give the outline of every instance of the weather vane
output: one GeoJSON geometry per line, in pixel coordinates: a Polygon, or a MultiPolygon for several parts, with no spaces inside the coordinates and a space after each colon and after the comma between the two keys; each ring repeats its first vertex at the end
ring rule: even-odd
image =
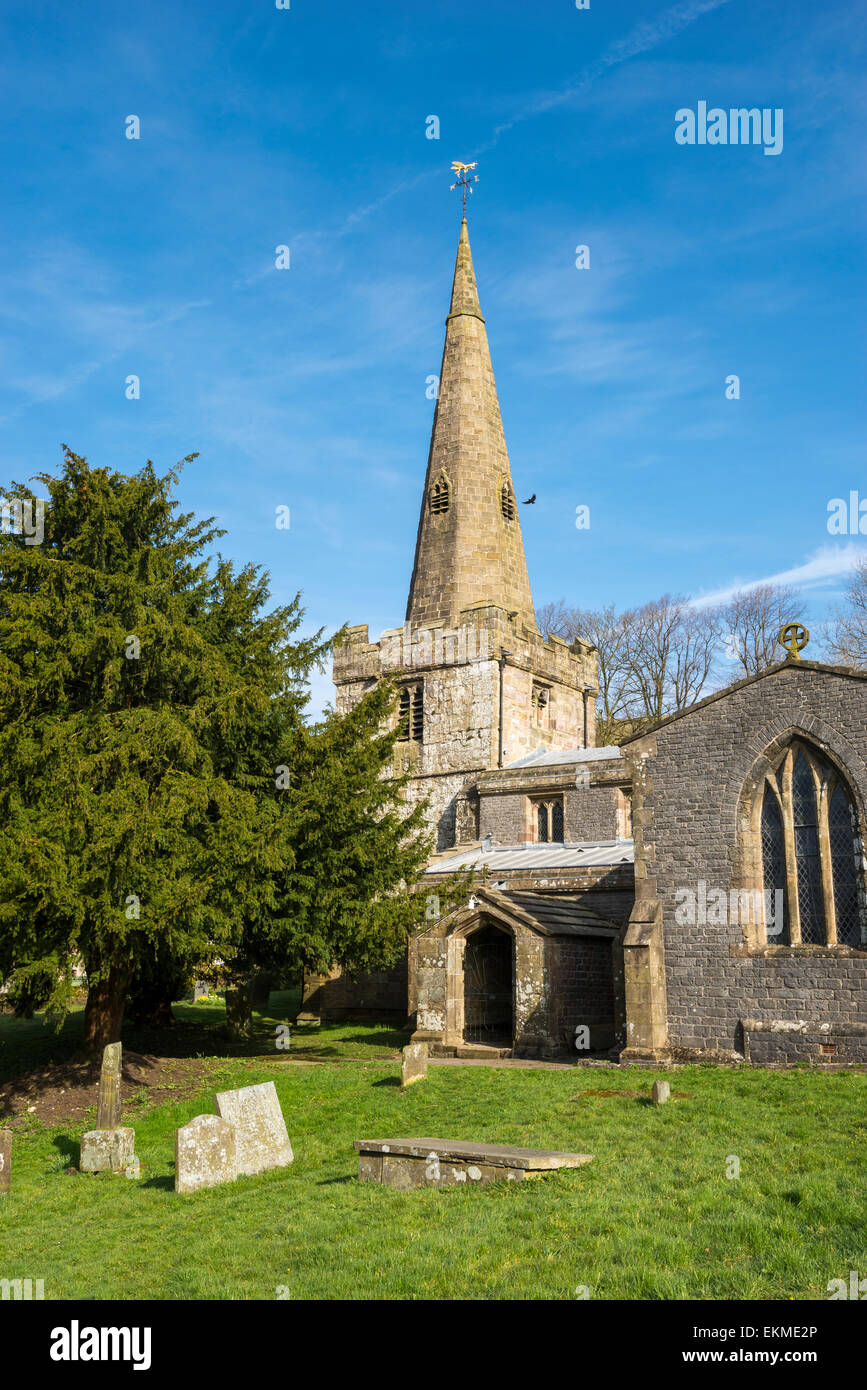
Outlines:
{"type": "Polygon", "coordinates": [[[451,186],[451,191],[459,187],[462,191],[462,215],[465,219],[466,211],[466,202],[467,192],[473,193],[472,184],[479,181],[478,175],[470,175],[470,171],[477,167],[477,162],[469,163],[463,163],[459,161],[453,161],[451,167],[456,180],[451,186]]]}

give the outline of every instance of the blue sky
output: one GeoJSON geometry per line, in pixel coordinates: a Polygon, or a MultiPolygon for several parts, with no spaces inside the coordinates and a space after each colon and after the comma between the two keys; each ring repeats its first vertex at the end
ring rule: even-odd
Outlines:
{"type": "Polygon", "coordinates": [[[535,600],[628,606],[671,591],[706,597],[780,574],[802,583],[812,620],[836,601],[862,539],[827,534],[828,499],[867,489],[865,466],[865,6],[800,0],[594,0],[582,11],[570,0],[441,0],[435,5],[379,0],[292,0],[288,11],[262,0],[239,3],[58,6],[35,2],[2,9],[0,67],[4,95],[0,369],[0,483],[60,467],[62,440],[95,463],[134,473],[149,457],[161,468],[198,449],[178,492],[184,507],[219,517],[225,554],[268,567],[279,602],[302,588],[310,627],[369,621],[372,636],[403,621],[432,416],[425,380],[438,370],[460,216],[449,161],[478,159],[480,180],[470,211],[471,242],[518,495],[539,497],[521,516],[535,600]],[[677,144],[674,112],[697,105],[783,109],[784,149],[677,144]],[[590,505],[590,530],[574,528],[577,505],[590,505]],[[590,269],[575,269],[576,245],[590,245],[590,269]],[[291,268],[275,268],[276,246],[290,246],[291,268]],[[129,374],[141,378],[141,399],[124,397],[129,374]],[[275,528],[277,506],[291,508],[290,530],[275,528]],[[141,139],[125,138],[127,116],[140,117],[141,139]],[[740,376],[740,400],[725,397],[728,375],[740,376]],[[439,117],[440,139],[426,139],[428,116],[439,117]]]}

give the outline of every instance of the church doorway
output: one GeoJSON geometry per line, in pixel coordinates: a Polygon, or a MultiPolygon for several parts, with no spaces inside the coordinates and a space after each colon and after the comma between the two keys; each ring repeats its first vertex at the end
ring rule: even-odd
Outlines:
{"type": "Polygon", "coordinates": [[[466,1042],[497,1047],[512,1047],[514,1031],[513,996],[513,945],[511,935],[489,923],[467,936],[464,954],[464,1024],[463,1037],[466,1042]]]}

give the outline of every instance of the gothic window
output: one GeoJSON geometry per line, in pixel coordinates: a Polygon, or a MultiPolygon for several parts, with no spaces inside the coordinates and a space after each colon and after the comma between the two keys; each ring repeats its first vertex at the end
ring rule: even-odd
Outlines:
{"type": "Polygon", "coordinates": [[[441,473],[434,483],[429,494],[430,509],[433,515],[444,515],[449,511],[451,499],[451,486],[445,474],[441,473]]]}
{"type": "Polygon", "coordinates": [[[561,796],[530,802],[534,821],[535,838],[537,843],[564,843],[564,819],[563,802],[561,796]]]}
{"type": "Polygon", "coordinates": [[[398,716],[399,732],[398,737],[399,741],[423,742],[423,684],[420,682],[416,684],[403,686],[400,691],[398,716]]]}
{"type": "MultiPolygon", "coordinates": [[[[863,946],[867,939],[862,933],[857,868],[860,843],[853,801],[844,780],[831,764],[805,745],[795,742],[783,752],[775,776],[766,778],[761,812],[761,842],[766,905],[772,892],[782,890],[784,909],[782,922],[774,915],[776,931],[767,926],[768,944],[863,946]]],[[[772,917],[766,910],[766,923],[772,917]]]]}
{"type": "Polygon", "coordinates": [[[514,521],[516,513],[516,508],[514,495],[508,481],[504,481],[501,488],[500,501],[503,518],[508,522],[514,521]]]}
{"type": "Polygon", "coordinates": [[[538,728],[548,728],[548,714],[550,703],[550,687],[541,685],[534,682],[532,687],[531,700],[534,726],[538,728]]]}

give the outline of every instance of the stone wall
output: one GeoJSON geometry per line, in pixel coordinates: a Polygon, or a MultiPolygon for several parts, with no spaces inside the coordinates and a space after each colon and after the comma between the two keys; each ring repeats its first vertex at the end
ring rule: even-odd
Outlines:
{"type": "Polygon", "coordinates": [[[586,762],[497,769],[485,773],[478,779],[479,801],[479,837],[491,835],[495,844],[514,845],[536,837],[527,810],[533,798],[560,795],[564,806],[564,838],[570,842],[614,839],[631,831],[631,817],[626,813],[631,791],[631,770],[627,761],[615,756],[586,762]]]}
{"type": "MultiPolygon", "coordinates": [[[[841,1026],[867,1023],[867,948],[759,945],[742,923],[679,925],[675,916],[678,889],[738,889],[754,886],[745,871],[742,793],[757,761],[773,742],[795,734],[825,752],[846,774],[855,797],[864,835],[864,804],[867,797],[867,681],[851,672],[804,663],[785,663],[760,679],[743,681],[643,737],[623,744],[633,768],[637,903],[661,903],[669,1048],[677,1051],[743,1052],[743,1019],[776,1025],[776,1031],[756,1034],[756,1058],[820,1060],[821,1034],[833,1044],[841,1026]],[[808,1035],[779,1025],[808,1024],[808,1035]]],[[[863,1044],[848,1041],[850,1051],[863,1044]]]]}
{"type": "Polygon", "coordinates": [[[615,1017],[613,943],[610,939],[560,937],[553,942],[552,961],[553,1032],[564,1050],[574,1050],[575,1028],[585,1024],[590,1030],[590,1049],[594,1051],[611,1049],[615,1041],[615,1017]]]}
{"type": "Polygon", "coordinates": [[[302,1020],[318,1017],[322,1023],[335,1023],[354,1019],[380,1021],[402,1026],[406,1023],[408,1015],[408,957],[404,956],[389,970],[341,972],[337,967],[330,976],[305,974],[301,1016],[302,1020]]]}

